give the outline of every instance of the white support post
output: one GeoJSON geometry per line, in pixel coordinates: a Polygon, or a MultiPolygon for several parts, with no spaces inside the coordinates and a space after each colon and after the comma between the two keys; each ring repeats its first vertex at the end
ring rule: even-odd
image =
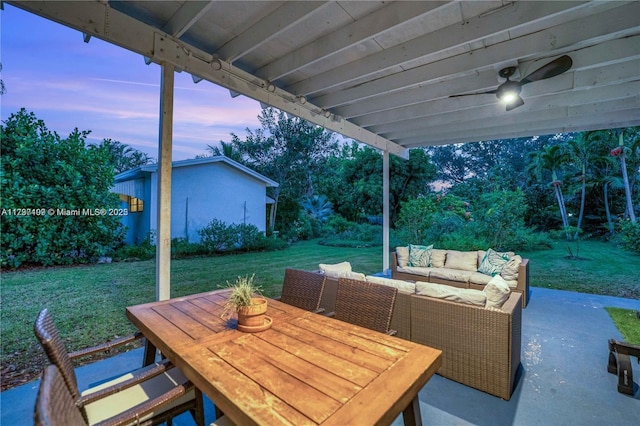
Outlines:
{"type": "Polygon", "coordinates": [[[171,188],[172,166],[172,138],[173,116],[174,65],[162,63],[160,110],[159,139],[158,184],[157,232],[156,251],[156,300],[166,300],[170,298],[170,272],[171,250],[171,188]]]}
{"type": "Polygon", "coordinates": [[[389,254],[390,252],[389,247],[390,211],[389,206],[390,174],[389,151],[385,150],[383,153],[383,269],[385,273],[389,273],[389,254]]]}

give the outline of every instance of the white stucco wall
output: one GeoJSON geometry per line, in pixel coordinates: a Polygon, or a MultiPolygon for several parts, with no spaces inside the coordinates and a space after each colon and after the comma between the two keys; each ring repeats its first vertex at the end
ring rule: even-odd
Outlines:
{"type": "MultiPolygon", "coordinates": [[[[208,224],[214,218],[225,222],[239,224],[243,223],[252,224],[262,231],[266,231],[266,210],[265,206],[266,186],[264,182],[222,162],[210,164],[194,165],[187,167],[174,168],[172,176],[172,195],[171,232],[172,238],[181,237],[188,237],[190,242],[198,242],[200,239],[197,231],[208,224]]],[[[152,173],[150,197],[150,229],[157,229],[157,173],[152,173]]]]}

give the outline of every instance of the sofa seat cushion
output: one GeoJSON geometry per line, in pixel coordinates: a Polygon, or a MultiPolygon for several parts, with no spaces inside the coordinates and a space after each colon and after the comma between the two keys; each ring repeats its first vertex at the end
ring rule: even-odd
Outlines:
{"type": "Polygon", "coordinates": [[[468,304],[485,307],[486,303],[486,296],[482,291],[473,289],[459,288],[446,285],[424,282],[416,282],[416,293],[420,295],[447,300],[455,302],[468,304]]]}
{"type": "Polygon", "coordinates": [[[469,278],[469,283],[472,284],[481,285],[485,285],[491,280],[492,276],[488,275],[478,272],[472,272],[469,278]]]}
{"type": "Polygon", "coordinates": [[[475,273],[475,271],[461,270],[457,269],[445,268],[431,268],[429,276],[431,278],[436,278],[468,284],[471,276],[475,273]]]}
{"type": "Polygon", "coordinates": [[[369,275],[364,279],[368,282],[384,285],[396,288],[401,292],[410,294],[414,294],[416,289],[415,283],[410,282],[401,280],[384,278],[384,277],[373,276],[369,275]]]}
{"type": "Polygon", "coordinates": [[[434,270],[436,268],[420,267],[414,267],[408,266],[406,267],[399,267],[398,266],[397,271],[409,274],[420,275],[420,276],[429,277],[430,271],[434,270]]]}
{"type": "Polygon", "coordinates": [[[448,269],[460,270],[464,271],[477,272],[477,261],[478,255],[477,251],[464,251],[448,250],[446,255],[446,259],[444,267],[448,269]]]}

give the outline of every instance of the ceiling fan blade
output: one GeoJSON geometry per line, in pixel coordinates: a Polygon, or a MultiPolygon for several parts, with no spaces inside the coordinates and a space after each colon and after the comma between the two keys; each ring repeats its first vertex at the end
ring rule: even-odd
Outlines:
{"type": "Polygon", "coordinates": [[[568,55],[564,55],[548,63],[530,74],[520,81],[521,85],[557,76],[569,70],[572,65],[572,59],[568,55]]]}
{"type": "Polygon", "coordinates": [[[524,105],[524,100],[521,98],[523,97],[518,96],[514,101],[506,106],[506,111],[510,111],[524,105]]]}
{"type": "Polygon", "coordinates": [[[497,91],[497,89],[493,89],[495,90],[491,90],[483,92],[470,93],[462,94],[451,95],[448,97],[459,97],[475,95],[490,94],[495,94],[497,91]]]}

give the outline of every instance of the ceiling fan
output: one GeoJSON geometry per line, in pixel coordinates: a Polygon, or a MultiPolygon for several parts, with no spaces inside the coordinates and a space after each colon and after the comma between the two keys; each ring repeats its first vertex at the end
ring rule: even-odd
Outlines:
{"type": "Polygon", "coordinates": [[[499,71],[499,76],[506,79],[506,81],[493,90],[483,92],[453,95],[449,97],[455,97],[486,94],[495,94],[498,99],[506,104],[506,111],[510,111],[524,104],[524,101],[520,95],[521,89],[523,85],[557,76],[569,70],[572,65],[572,59],[567,55],[563,55],[534,71],[518,82],[509,80],[509,79],[515,72],[517,68],[512,66],[504,68],[499,71]]]}

